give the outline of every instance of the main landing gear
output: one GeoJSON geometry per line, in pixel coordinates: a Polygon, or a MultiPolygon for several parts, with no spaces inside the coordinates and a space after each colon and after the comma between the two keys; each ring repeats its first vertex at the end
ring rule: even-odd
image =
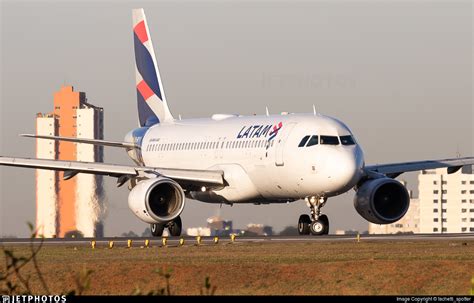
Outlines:
{"type": "Polygon", "coordinates": [[[307,203],[311,210],[310,216],[305,214],[299,217],[298,226],[298,233],[301,235],[309,235],[310,233],[313,235],[327,235],[329,231],[329,220],[327,216],[320,213],[320,209],[326,204],[327,198],[323,197],[310,197],[305,199],[307,203]]]}
{"type": "Polygon", "coordinates": [[[167,223],[160,223],[150,224],[150,226],[151,232],[153,236],[158,237],[162,236],[165,227],[167,227],[169,231],[170,236],[179,236],[181,235],[182,227],[182,222],[180,216],[178,216],[178,217],[171,221],[167,223]]]}

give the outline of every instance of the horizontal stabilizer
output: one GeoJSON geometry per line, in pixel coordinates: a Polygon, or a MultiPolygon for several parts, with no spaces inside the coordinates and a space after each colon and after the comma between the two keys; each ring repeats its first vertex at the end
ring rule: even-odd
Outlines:
{"type": "Polygon", "coordinates": [[[95,145],[106,146],[118,147],[127,148],[139,148],[139,146],[133,143],[113,141],[101,140],[97,139],[77,138],[68,137],[54,136],[38,135],[26,134],[22,134],[19,136],[25,137],[41,139],[55,140],[87,144],[91,144],[95,145]]]}

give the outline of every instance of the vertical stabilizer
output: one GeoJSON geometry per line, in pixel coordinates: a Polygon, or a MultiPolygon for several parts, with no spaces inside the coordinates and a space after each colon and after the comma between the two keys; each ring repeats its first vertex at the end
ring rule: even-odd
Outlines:
{"type": "Polygon", "coordinates": [[[168,107],[158,67],[149,30],[143,9],[133,9],[133,21],[134,43],[136,70],[136,79],[137,99],[139,119],[140,126],[158,122],[168,122],[174,120],[172,115],[168,107]]]}

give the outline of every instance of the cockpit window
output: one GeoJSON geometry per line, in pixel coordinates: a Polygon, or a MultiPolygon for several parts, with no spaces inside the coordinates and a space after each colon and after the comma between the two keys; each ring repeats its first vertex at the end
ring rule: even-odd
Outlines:
{"type": "Polygon", "coordinates": [[[352,136],[348,135],[346,136],[341,136],[340,138],[342,145],[355,145],[354,138],[353,140],[352,136]]]}
{"type": "Polygon", "coordinates": [[[313,135],[308,142],[307,147],[315,145],[319,144],[318,143],[318,137],[317,135],[313,135]]]}
{"type": "Polygon", "coordinates": [[[321,136],[321,142],[319,143],[326,145],[338,145],[339,143],[338,137],[336,136],[321,136]]]}
{"type": "Polygon", "coordinates": [[[308,135],[304,137],[303,137],[298,146],[299,147],[304,147],[310,136],[308,135]]]}

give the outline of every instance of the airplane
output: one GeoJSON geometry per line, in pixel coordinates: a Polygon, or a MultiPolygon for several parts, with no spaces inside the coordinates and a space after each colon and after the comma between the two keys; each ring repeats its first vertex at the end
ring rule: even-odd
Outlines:
{"type": "Polygon", "coordinates": [[[447,173],[453,173],[465,166],[474,164],[474,157],[372,165],[365,164],[363,151],[349,127],[338,119],[314,112],[302,114],[288,113],[247,116],[228,114],[214,114],[211,118],[189,119],[175,119],[169,109],[157,63],[147,21],[143,9],[134,9],[132,13],[136,74],[137,103],[139,127],[132,130],[126,135],[123,142],[38,135],[21,135],[27,137],[124,148],[135,165],[125,165],[8,157],[0,157],[0,165],[64,171],[64,178],[69,179],[80,173],[115,176],[119,187],[127,183],[129,188],[128,206],[139,219],[150,225],[153,236],[162,236],[166,227],[172,237],[181,235],[182,227],[181,215],[187,198],[209,203],[228,204],[252,203],[257,204],[283,203],[305,200],[310,210],[309,214],[302,214],[298,221],[298,234],[303,235],[324,235],[329,233],[329,218],[320,211],[330,198],[355,189],[354,207],[361,216],[372,223],[389,224],[400,220],[409,209],[410,199],[407,189],[395,178],[405,172],[439,168],[447,168],[447,173]]]}

